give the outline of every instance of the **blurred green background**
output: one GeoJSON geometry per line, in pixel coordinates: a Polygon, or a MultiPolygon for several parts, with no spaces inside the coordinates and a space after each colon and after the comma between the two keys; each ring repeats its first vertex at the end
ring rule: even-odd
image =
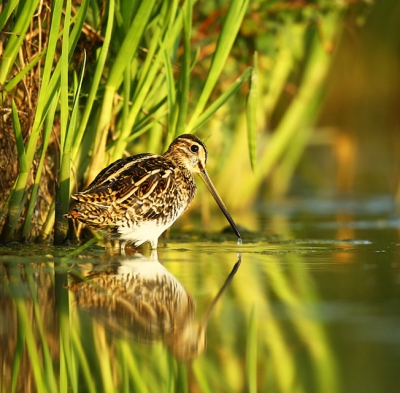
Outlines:
{"type": "MultiPolygon", "coordinates": [[[[233,215],[276,197],[311,195],[321,197],[337,197],[371,194],[388,194],[399,197],[399,117],[398,112],[399,38],[397,27],[400,16],[400,5],[395,1],[273,1],[151,2],[53,1],[44,7],[36,1],[24,8],[24,1],[2,2],[0,72],[2,116],[0,147],[2,171],[0,177],[2,186],[0,223],[2,240],[53,240],[58,244],[66,240],[68,224],[63,215],[68,209],[70,194],[83,189],[98,172],[112,161],[123,156],[145,152],[162,153],[175,136],[184,132],[196,132],[207,144],[209,151],[208,172],[233,215]]],[[[206,220],[215,206],[206,198],[199,198],[194,208],[201,211],[206,220]]]]}
{"type": "MultiPolygon", "coordinates": [[[[117,157],[149,151],[161,153],[177,133],[195,130],[209,148],[208,172],[236,221],[252,231],[244,232],[243,261],[224,296],[220,297],[207,326],[208,347],[200,340],[197,361],[180,363],[173,355],[170,337],[161,337],[152,346],[141,346],[129,337],[118,337],[97,321],[76,312],[75,293],[86,285],[98,290],[94,277],[119,279],[114,266],[135,265],[140,255],[119,255],[88,242],[81,248],[12,244],[0,248],[0,358],[3,369],[0,390],[11,391],[161,391],[187,391],[356,392],[396,391],[398,384],[399,233],[392,200],[400,198],[399,183],[399,40],[400,5],[397,0],[373,1],[230,1],[184,2],[172,1],[55,1],[1,1],[0,78],[1,87],[0,162],[1,241],[32,240],[65,241],[67,225],[61,217],[68,207],[71,192],[84,189],[91,175],[117,157]],[[125,41],[133,22],[142,36],[125,41]]],[[[216,206],[201,185],[192,209],[204,218],[201,226],[195,214],[185,214],[161,243],[159,269],[164,267],[197,303],[183,318],[193,334],[236,265],[238,247],[230,233],[205,234],[226,224],[222,215],[211,215],[216,206]]],[[[121,278],[122,287],[114,286],[115,292],[131,295],[121,278]]],[[[93,301],[93,292],[88,291],[87,300],[93,301]]]]}
{"type": "MultiPolygon", "coordinates": [[[[327,80],[327,94],[317,124],[322,134],[332,136],[331,142],[333,147],[330,152],[336,160],[321,168],[324,175],[319,174],[315,187],[326,186],[336,192],[351,192],[355,194],[376,193],[395,194],[399,184],[400,172],[400,113],[398,109],[400,102],[400,37],[398,33],[398,27],[400,19],[400,5],[396,0],[367,2],[366,14],[359,13],[357,5],[351,7],[343,23],[343,31],[339,45],[331,65],[327,80]]],[[[315,154],[325,153],[323,148],[317,149],[310,148],[302,161],[304,174],[315,154]]]]}

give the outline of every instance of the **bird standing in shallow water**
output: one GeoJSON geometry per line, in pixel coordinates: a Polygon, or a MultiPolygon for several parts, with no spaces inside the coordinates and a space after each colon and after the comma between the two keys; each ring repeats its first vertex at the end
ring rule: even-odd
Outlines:
{"type": "Polygon", "coordinates": [[[176,138],[162,156],[148,153],[129,157],[118,160],[101,171],[87,189],[72,196],[77,202],[76,206],[64,216],[81,221],[95,230],[104,231],[106,236],[120,241],[123,249],[127,242],[138,246],[150,240],[151,249],[156,249],[159,236],[174,223],[177,218],[185,212],[195,197],[197,188],[192,173],[197,173],[204,182],[224,214],[241,243],[241,236],[236,225],[206,172],[207,150],[203,142],[195,136],[190,134],[185,134],[176,138]]]}

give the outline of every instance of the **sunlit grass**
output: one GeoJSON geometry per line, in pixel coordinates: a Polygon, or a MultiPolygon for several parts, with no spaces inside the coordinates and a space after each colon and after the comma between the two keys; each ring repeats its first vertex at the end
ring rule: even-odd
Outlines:
{"type": "Polygon", "coordinates": [[[52,238],[57,245],[66,239],[67,223],[63,217],[67,209],[70,193],[84,186],[106,165],[124,155],[147,151],[162,152],[178,133],[195,132],[208,141],[211,171],[217,174],[217,187],[231,208],[246,208],[255,200],[267,176],[274,177],[274,192],[285,192],[298,161],[312,134],[311,127],[322,101],[323,82],[331,60],[329,50],[340,28],[340,14],[347,7],[335,2],[330,5],[304,5],[304,9],[284,7],[279,11],[272,5],[236,0],[222,4],[188,1],[107,2],[104,9],[100,0],[82,2],[53,0],[50,10],[37,1],[29,2],[29,7],[22,7],[22,0],[6,2],[0,15],[0,25],[7,33],[0,65],[1,103],[13,113],[5,125],[13,130],[19,161],[19,172],[14,174],[14,183],[8,185],[1,209],[2,241],[52,238]],[[266,36],[254,17],[257,13],[274,27],[266,36]],[[296,84],[297,91],[290,100],[281,101],[288,84],[296,84]],[[273,114],[279,120],[270,138],[269,121],[273,114]],[[223,155],[218,167],[213,169],[212,157],[217,157],[222,145],[223,155]],[[208,35],[202,36],[202,22],[211,23],[208,35]],[[215,21],[206,13],[220,11],[225,7],[215,21]],[[238,182],[234,199],[231,192],[233,182],[238,182]],[[25,56],[16,56],[28,46],[25,56]],[[246,45],[249,36],[253,46],[246,45]],[[204,15],[205,21],[199,20],[199,15],[204,15]],[[30,34],[33,27],[38,35],[30,34]],[[247,37],[250,26],[254,29],[247,37]],[[32,80],[41,82],[33,86],[32,80]]]}

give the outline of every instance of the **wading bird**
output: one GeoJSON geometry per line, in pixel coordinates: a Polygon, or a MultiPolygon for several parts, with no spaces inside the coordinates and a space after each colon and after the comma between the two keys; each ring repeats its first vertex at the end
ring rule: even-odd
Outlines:
{"type": "Polygon", "coordinates": [[[241,244],[241,236],[236,225],[206,172],[207,149],[204,143],[194,135],[185,134],[176,138],[163,155],[159,155],[147,153],[128,157],[116,161],[101,171],[87,189],[72,196],[76,203],[75,207],[64,216],[80,221],[95,230],[104,232],[105,236],[119,240],[123,250],[126,243],[132,243],[136,248],[149,240],[152,249],[156,249],[159,236],[174,223],[177,218],[185,212],[195,197],[197,188],[192,173],[197,173],[202,179],[227,219],[241,244]]]}

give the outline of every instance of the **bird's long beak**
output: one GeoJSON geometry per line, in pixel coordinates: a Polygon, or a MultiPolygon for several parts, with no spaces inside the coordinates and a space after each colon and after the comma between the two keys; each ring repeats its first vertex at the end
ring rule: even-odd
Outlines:
{"type": "Polygon", "coordinates": [[[226,207],[218,193],[215,188],[205,169],[197,173],[201,178],[207,187],[209,191],[215,200],[227,219],[236,235],[241,242],[241,236],[237,226],[228,211],[226,207]]]}

